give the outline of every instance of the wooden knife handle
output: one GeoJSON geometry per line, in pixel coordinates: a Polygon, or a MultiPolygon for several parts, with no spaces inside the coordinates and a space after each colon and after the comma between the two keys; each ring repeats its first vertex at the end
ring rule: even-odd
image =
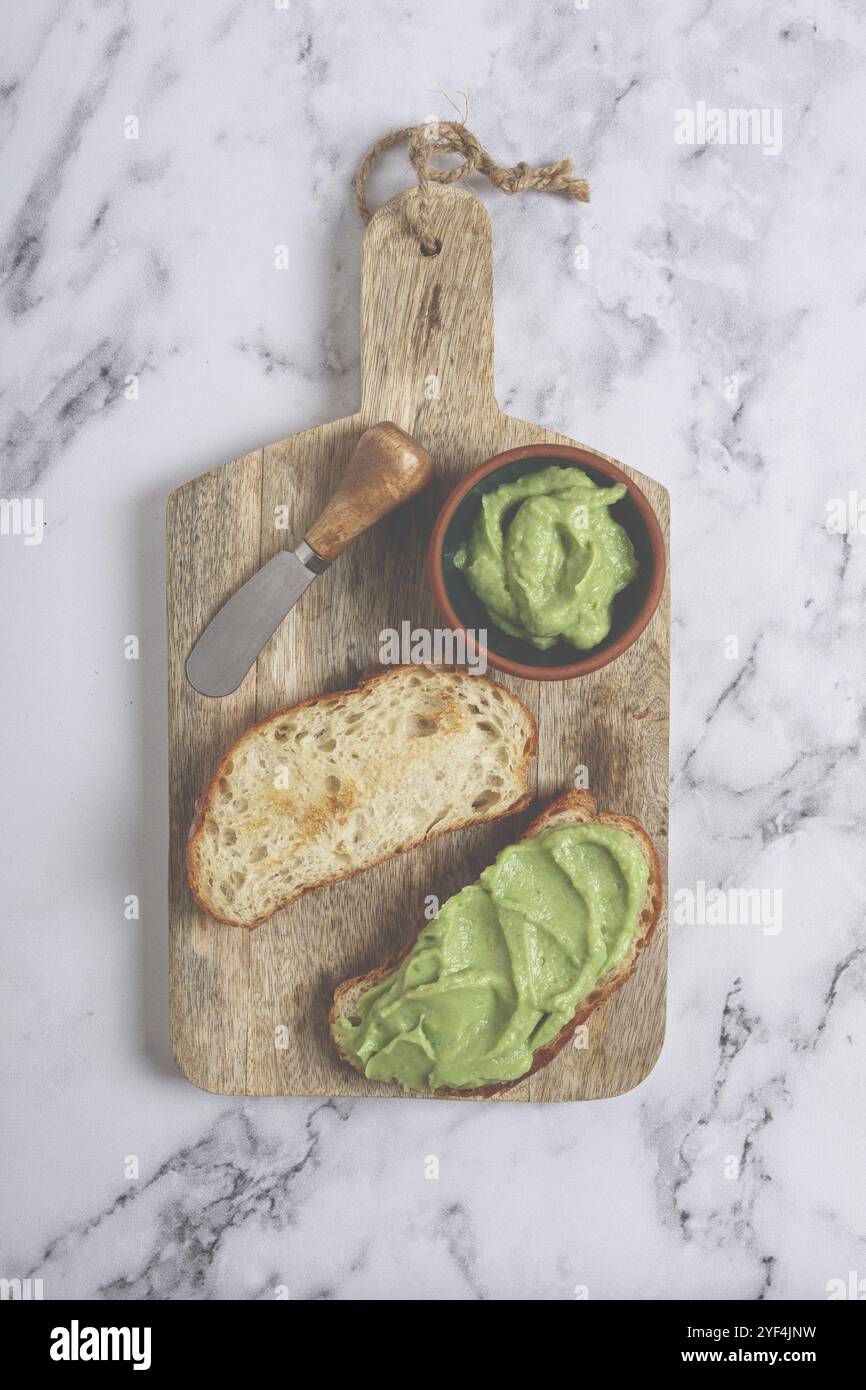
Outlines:
{"type": "Polygon", "coordinates": [[[324,561],[331,562],[359,535],[380,519],[418,493],[426,484],[432,474],[432,462],[426,450],[400,428],[389,422],[382,422],[367,429],[361,437],[338,487],[318,518],[305,535],[305,541],[324,561]]]}

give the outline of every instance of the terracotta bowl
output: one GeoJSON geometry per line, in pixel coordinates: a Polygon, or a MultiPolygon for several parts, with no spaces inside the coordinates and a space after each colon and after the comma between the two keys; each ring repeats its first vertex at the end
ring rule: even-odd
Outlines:
{"type": "Polygon", "coordinates": [[[666,561],[664,542],[659,522],[645,494],[623,470],[597,453],[571,446],[537,444],[505,451],[486,461],[463,478],[448,497],[435,522],[428,555],[428,574],[435,600],[448,626],[455,629],[487,629],[487,661],[490,666],[516,677],[532,680],[566,680],[589,674],[612,662],[633,644],[646,627],[658,606],[664,583],[666,561]],[[551,465],[578,465],[597,485],[625,484],[627,494],[611,508],[611,516],[623,526],[632,541],[639,566],[637,577],[614,599],[611,631],[603,642],[583,654],[566,642],[543,651],[498,629],[454,562],[455,553],[466,540],[479,509],[481,496],[497,486],[551,465]]]}

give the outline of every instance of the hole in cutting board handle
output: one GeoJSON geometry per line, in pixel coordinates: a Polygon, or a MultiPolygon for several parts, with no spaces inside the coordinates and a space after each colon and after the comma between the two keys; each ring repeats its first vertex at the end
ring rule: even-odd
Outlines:
{"type": "Polygon", "coordinates": [[[441,242],[437,237],[429,249],[424,247],[422,244],[420,247],[420,253],[426,257],[435,257],[441,252],[442,246],[441,242]]]}

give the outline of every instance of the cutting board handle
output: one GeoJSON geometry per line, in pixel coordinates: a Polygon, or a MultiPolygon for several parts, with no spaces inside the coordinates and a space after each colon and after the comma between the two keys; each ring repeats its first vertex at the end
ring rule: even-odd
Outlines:
{"type": "Polygon", "coordinates": [[[362,265],[361,350],[362,362],[362,414],[365,419],[391,419],[414,436],[433,430],[438,416],[477,416],[478,409],[499,412],[494,395],[493,366],[492,234],[488,213],[475,196],[461,189],[432,185],[432,228],[441,250],[435,255],[425,255],[405,216],[405,200],[417,197],[417,190],[407,190],[380,208],[371,220],[364,237],[362,265]]]}
{"type": "Polygon", "coordinates": [[[427,484],[432,472],[432,462],[426,450],[400,428],[389,422],[381,422],[363,432],[338,486],[317,519],[307,532],[304,539],[320,558],[330,563],[358,536],[387,514],[413,497],[427,484]]]}

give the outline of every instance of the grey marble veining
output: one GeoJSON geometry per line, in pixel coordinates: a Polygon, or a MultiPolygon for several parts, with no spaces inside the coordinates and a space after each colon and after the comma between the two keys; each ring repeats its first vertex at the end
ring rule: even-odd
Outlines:
{"type": "MultiPolygon", "coordinates": [[[[866,1277],[863,716],[866,553],[863,409],[866,162],[861,139],[866,22],[853,3],[681,0],[645,11],[624,3],[405,3],[293,0],[288,4],[77,0],[10,8],[0,76],[3,498],[43,503],[41,539],[1,535],[4,762],[4,1205],[1,1276],[42,1278],[45,1298],[819,1298],[853,1270],[866,1277]],[[366,148],[390,126],[452,113],[443,91],[469,103],[469,125],[504,162],[572,157],[594,195],[586,207],[532,194],[510,199],[472,182],[494,221],[498,399],[511,413],[561,429],[661,479],[672,491],[674,623],[670,999],[667,1045],[651,1077],[629,1096],[575,1107],[469,1106],[412,1102],[238,1101],[200,1094],[175,1072],[167,1045],[165,930],[166,779],[162,564],[163,499],[180,481],[263,442],[356,408],[359,225],[350,180],[366,148]],[[780,112],[782,145],[677,143],[677,113],[708,109],[780,112]],[[698,893],[781,892],[781,920],[688,921],[698,893]],[[828,526],[829,509],[855,492],[853,528],[828,526]],[[127,634],[140,638],[140,660],[123,659],[127,634]],[[276,245],[288,247],[288,271],[274,270],[276,245]],[[123,916],[129,894],[140,897],[140,918],[123,916]]],[[[395,152],[372,178],[375,202],[408,182],[406,161],[395,152]]]]}

